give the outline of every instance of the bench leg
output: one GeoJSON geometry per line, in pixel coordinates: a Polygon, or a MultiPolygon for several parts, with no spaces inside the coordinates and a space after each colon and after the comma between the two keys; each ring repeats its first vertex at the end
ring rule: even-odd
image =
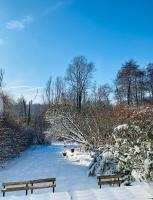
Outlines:
{"type": "MultiPolygon", "coordinates": [[[[99,179],[99,183],[101,181],[100,177],[99,179]]],[[[101,185],[99,185],[99,186],[101,190],[101,185]]]]}
{"type": "MultiPolygon", "coordinates": [[[[33,194],[33,189],[31,189],[31,194],[33,194]]],[[[33,188],[33,183],[31,185],[33,188]]]]}
{"type": "Polygon", "coordinates": [[[111,185],[114,187],[115,183],[115,179],[111,178],[113,179],[111,179],[112,183],[111,185]]]}
{"type": "Polygon", "coordinates": [[[120,180],[118,177],[119,185],[120,188],[120,183],[121,185],[120,180]]]}
{"type": "MultiPolygon", "coordinates": [[[[3,197],[5,197],[5,192],[3,192],[3,197]]],[[[3,189],[5,189],[5,186],[3,186],[3,189]]]]}
{"type": "Polygon", "coordinates": [[[5,197],[5,192],[3,192],[3,197],[5,197]]]}
{"type": "MultiPolygon", "coordinates": [[[[28,190],[26,188],[26,197],[28,194],[28,190]]],[[[26,187],[28,187],[28,184],[26,184],[26,187]]]]}
{"type": "MultiPolygon", "coordinates": [[[[53,194],[55,192],[55,188],[53,186],[53,194]]],[[[53,180],[53,184],[54,186],[54,182],[53,180]]]]}

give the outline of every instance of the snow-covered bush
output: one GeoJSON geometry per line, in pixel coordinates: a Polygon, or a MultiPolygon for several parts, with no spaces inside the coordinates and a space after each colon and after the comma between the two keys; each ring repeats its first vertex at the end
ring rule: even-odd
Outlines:
{"type": "Polygon", "coordinates": [[[123,173],[130,176],[134,171],[138,173],[142,179],[147,180],[153,180],[153,147],[150,139],[148,136],[148,132],[141,130],[139,126],[133,125],[124,124],[119,126],[114,129],[113,136],[115,140],[114,152],[114,156],[118,159],[119,166],[119,170],[123,173]]]}
{"type": "Polygon", "coordinates": [[[111,150],[106,148],[105,150],[100,150],[95,153],[93,157],[93,159],[89,167],[88,176],[89,176],[96,175],[94,176],[101,175],[109,175],[114,174],[118,172],[118,166],[113,154],[112,154],[111,150]]]}

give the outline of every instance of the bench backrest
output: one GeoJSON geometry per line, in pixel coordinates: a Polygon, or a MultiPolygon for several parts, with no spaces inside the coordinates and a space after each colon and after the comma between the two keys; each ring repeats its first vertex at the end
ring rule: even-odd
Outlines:
{"type": "Polygon", "coordinates": [[[5,186],[12,186],[21,185],[25,185],[29,183],[29,181],[18,181],[14,182],[3,182],[2,184],[3,188],[5,186]]]}
{"type": "Polygon", "coordinates": [[[120,186],[121,181],[120,180],[119,176],[115,175],[101,175],[103,176],[98,176],[97,175],[98,181],[99,179],[98,184],[100,187],[101,189],[101,185],[106,185],[107,184],[111,185],[118,184],[120,186]]]}
{"type": "Polygon", "coordinates": [[[3,181],[2,186],[11,186],[22,185],[30,184],[34,183],[32,184],[36,183],[40,183],[51,182],[55,182],[56,180],[56,178],[47,178],[45,179],[39,179],[33,180],[23,181],[9,182],[4,182],[3,181]]]}

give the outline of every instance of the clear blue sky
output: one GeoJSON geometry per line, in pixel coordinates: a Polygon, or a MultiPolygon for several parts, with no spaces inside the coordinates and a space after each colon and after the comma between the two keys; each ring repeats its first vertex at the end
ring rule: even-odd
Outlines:
{"type": "Polygon", "coordinates": [[[96,70],[94,78],[99,84],[112,83],[118,70],[125,61],[131,58],[135,59],[143,67],[149,62],[153,62],[153,0],[0,0],[0,67],[5,69],[5,81],[7,90],[15,96],[22,94],[31,96],[36,88],[40,88],[45,86],[46,81],[50,75],[55,76],[64,76],[68,65],[74,56],[81,55],[86,56],[88,60],[95,62],[96,70]]]}

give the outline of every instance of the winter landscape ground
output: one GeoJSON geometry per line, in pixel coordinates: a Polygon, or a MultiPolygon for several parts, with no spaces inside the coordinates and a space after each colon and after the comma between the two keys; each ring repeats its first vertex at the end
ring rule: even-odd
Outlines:
{"type": "Polygon", "coordinates": [[[100,190],[98,187],[96,177],[88,177],[87,172],[88,166],[91,160],[90,154],[86,153],[82,153],[78,151],[73,154],[68,150],[73,146],[69,145],[66,150],[62,144],[56,144],[52,145],[33,145],[18,158],[7,163],[7,165],[0,172],[0,182],[23,180],[27,180],[50,177],[57,177],[57,186],[55,194],[49,191],[49,189],[34,191],[35,194],[31,195],[25,196],[24,192],[18,192],[10,193],[6,194],[6,197],[1,197],[2,200],[6,199],[7,200],[44,200],[42,199],[49,200],[70,200],[68,199],[77,200],[88,200],[93,199],[98,200],[102,199],[109,200],[124,200],[128,199],[139,200],[146,200],[153,197],[153,192],[151,189],[151,184],[149,185],[142,183],[141,184],[135,183],[134,186],[126,187],[128,186],[114,187],[105,186],[100,190]],[[67,156],[65,159],[62,154],[63,151],[67,151],[67,156]]]}

